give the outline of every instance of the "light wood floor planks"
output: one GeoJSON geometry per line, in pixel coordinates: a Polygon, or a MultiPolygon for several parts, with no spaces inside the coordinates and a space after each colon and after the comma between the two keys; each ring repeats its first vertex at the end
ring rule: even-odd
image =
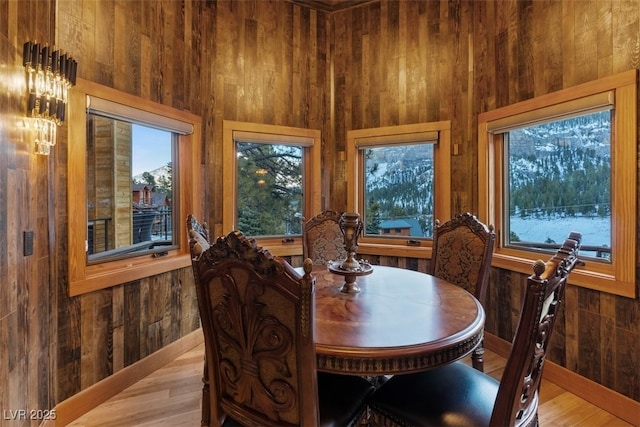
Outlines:
{"type": "MultiPolygon", "coordinates": [[[[107,401],[70,424],[71,427],[182,427],[196,427],[200,425],[200,404],[202,384],[201,380],[204,351],[203,345],[199,345],[179,357],[175,360],[107,401]]],[[[541,401],[539,409],[540,426],[555,426],[588,427],[609,426],[622,427],[631,425],[548,381],[543,381],[541,389],[541,401]]],[[[485,372],[499,379],[504,368],[505,359],[487,350],[485,354],[485,372]]]]}

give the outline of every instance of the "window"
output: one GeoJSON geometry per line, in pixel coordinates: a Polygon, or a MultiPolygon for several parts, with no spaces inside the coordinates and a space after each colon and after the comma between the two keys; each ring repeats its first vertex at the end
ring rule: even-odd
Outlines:
{"type": "Polygon", "coordinates": [[[595,257],[597,261],[611,260],[611,111],[608,107],[606,110],[511,130],[505,130],[503,134],[506,155],[504,164],[505,190],[505,205],[509,206],[505,221],[504,234],[506,246],[535,249],[554,252],[573,229],[581,230],[583,238],[581,252],[582,257],[595,257]]]}
{"type": "Polygon", "coordinates": [[[480,207],[488,222],[494,224],[498,239],[492,265],[530,274],[532,261],[548,256],[540,253],[555,251],[572,230],[583,234],[581,259],[586,263],[572,274],[572,283],[598,290],[635,298],[636,218],[636,154],[637,148],[636,122],[637,99],[635,70],[484,113],[479,116],[479,145],[480,207]]]}
{"type": "MultiPolygon", "coordinates": [[[[174,211],[178,201],[173,192],[173,183],[179,171],[173,165],[180,133],[170,129],[162,129],[138,123],[133,118],[121,119],[110,117],[109,112],[91,109],[87,114],[87,177],[86,181],[87,203],[87,255],[89,264],[101,263],[106,261],[153,253],[161,254],[177,247],[177,238],[172,231],[176,229],[174,211]]],[[[158,115],[157,120],[161,126],[163,117],[158,115]]]]}
{"type": "Polygon", "coordinates": [[[450,122],[436,122],[349,131],[347,135],[347,158],[348,176],[352,177],[352,183],[348,188],[348,210],[360,213],[365,226],[364,236],[359,241],[359,253],[380,253],[398,246],[404,246],[408,257],[430,257],[430,240],[432,236],[435,218],[449,218],[450,207],[450,122]]]}
{"type": "Polygon", "coordinates": [[[248,236],[268,236],[301,235],[301,219],[303,215],[302,169],[303,147],[280,144],[245,142],[239,139],[236,142],[237,157],[236,182],[237,206],[237,228],[248,236]]]}
{"type": "Polygon", "coordinates": [[[223,207],[223,227],[226,232],[236,229],[258,240],[273,253],[279,255],[293,255],[302,253],[301,238],[301,226],[303,218],[312,216],[320,211],[320,183],[321,177],[320,154],[320,131],[280,126],[224,121],[223,125],[224,141],[223,151],[224,163],[224,200],[234,200],[223,207]]]}
{"type": "Polygon", "coordinates": [[[78,78],[77,84],[70,93],[70,109],[68,155],[69,274],[70,292],[72,296],[189,266],[190,260],[184,219],[190,212],[201,216],[199,199],[201,195],[198,143],[200,138],[201,119],[197,116],[78,78]],[[140,149],[153,149],[153,155],[143,154],[140,149]],[[154,160],[145,164],[142,159],[154,160]]]}

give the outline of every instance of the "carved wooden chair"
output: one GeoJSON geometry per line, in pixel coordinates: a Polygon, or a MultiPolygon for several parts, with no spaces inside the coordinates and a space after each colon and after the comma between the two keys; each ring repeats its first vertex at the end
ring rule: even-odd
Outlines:
{"type": "MultiPolygon", "coordinates": [[[[200,223],[192,213],[187,216],[186,226],[191,257],[193,266],[194,260],[198,258],[202,253],[210,247],[211,242],[208,227],[206,222],[200,223]]],[[[201,425],[206,426],[210,425],[210,389],[208,377],[208,370],[206,360],[205,361],[203,371],[203,376],[202,380],[203,384],[202,403],[201,425]]],[[[194,279],[197,283],[198,277],[194,271],[194,279]]],[[[196,292],[200,293],[200,287],[196,285],[196,292]]],[[[197,297],[200,299],[201,297],[198,293],[197,297]]]]}
{"type": "Polygon", "coordinates": [[[511,350],[500,382],[460,361],[429,371],[414,374],[394,376],[377,390],[369,401],[372,412],[372,425],[469,426],[534,426],[538,424],[538,399],[546,352],[564,295],[565,287],[569,274],[577,263],[581,237],[580,233],[571,233],[557,253],[546,263],[540,260],[534,262],[532,275],[528,277],[519,320],[511,350]]]}
{"type": "MultiPolygon", "coordinates": [[[[441,225],[437,220],[434,230],[432,258],[430,264],[430,274],[460,286],[474,295],[484,308],[490,272],[495,236],[492,225],[486,226],[470,213],[463,213],[455,216],[441,225]]],[[[484,347],[482,341],[472,353],[472,363],[474,368],[483,371],[484,367],[484,347]]]]}
{"type": "Polygon", "coordinates": [[[200,223],[192,213],[187,216],[187,225],[186,223],[189,245],[192,259],[198,256],[209,247],[211,243],[207,222],[200,223]]]}
{"type": "Polygon", "coordinates": [[[210,421],[215,425],[273,426],[290,425],[314,426],[319,425],[348,426],[360,423],[365,412],[367,399],[373,391],[371,384],[358,376],[334,375],[317,372],[314,335],[315,301],[315,278],[311,275],[312,263],[308,258],[304,263],[304,276],[299,275],[284,259],[274,256],[237,230],[219,238],[209,248],[193,259],[193,267],[197,280],[199,309],[205,340],[205,352],[210,391],[210,421]]]}
{"type": "Polygon", "coordinates": [[[303,222],[303,254],[304,258],[310,258],[315,265],[323,265],[328,263],[328,261],[335,261],[344,260],[347,255],[344,245],[344,238],[339,226],[339,221],[342,214],[333,210],[325,210],[319,214],[303,222]]]}

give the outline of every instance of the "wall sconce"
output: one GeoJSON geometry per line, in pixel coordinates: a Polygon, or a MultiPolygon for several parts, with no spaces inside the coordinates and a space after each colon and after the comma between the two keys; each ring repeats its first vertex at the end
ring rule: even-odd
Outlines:
{"type": "Polygon", "coordinates": [[[62,53],[58,50],[52,51],[48,45],[42,46],[38,43],[30,42],[24,43],[23,62],[27,75],[28,100],[27,107],[27,116],[31,118],[31,122],[36,132],[36,150],[38,154],[49,155],[51,147],[56,144],[56,127],[62,124],[65,120],[68,89],[76,83],[77,62],[69,56],[62,53]]]}

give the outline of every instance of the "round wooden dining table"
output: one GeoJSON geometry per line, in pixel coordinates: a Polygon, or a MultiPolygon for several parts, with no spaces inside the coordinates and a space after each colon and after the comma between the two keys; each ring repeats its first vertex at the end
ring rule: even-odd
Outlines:
{"type": "Polygon", "coordinates": [[[407,373],[427,370],[459,359],[470,353],[482,340],[485,317],[484,310],[476,298],[465,290],[446,281],[430,275],[406,269],[382,266],[374,266],[371,274],[357,278],[357,283],[361,290],[357,293],[345,293],[341,291],[345,277],[330,272],[325,266],[317,266],[312,272],[316,279],[316,299],[315,328],[317,367],[318,371],[369,376],[407,373]]]}

